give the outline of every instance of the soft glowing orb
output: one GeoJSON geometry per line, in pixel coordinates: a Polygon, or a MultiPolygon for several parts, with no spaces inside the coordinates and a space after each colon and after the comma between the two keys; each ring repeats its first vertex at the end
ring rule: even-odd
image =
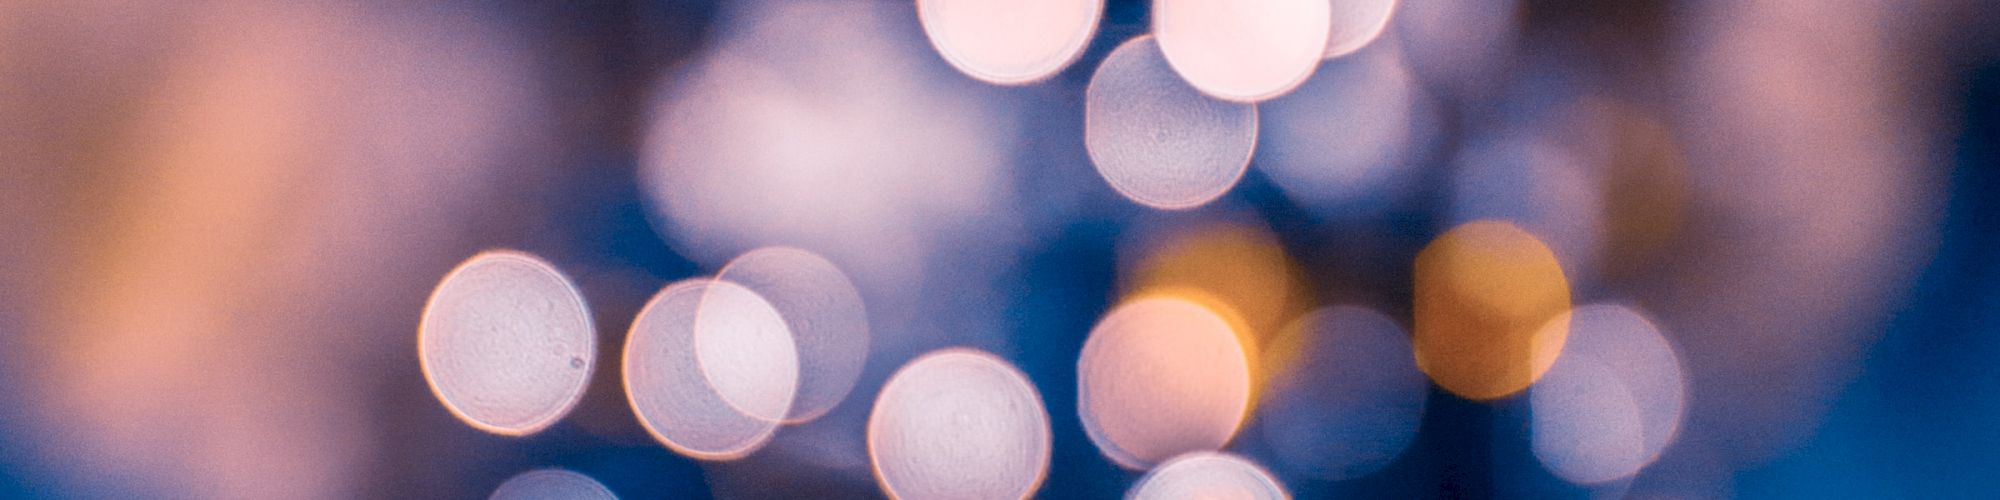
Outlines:
{"type": "Polygon", "coordinates": [[[1142,469],[1182,453],[1219,449],[1232,438],[1248,412],[1251,395],[1251,367],[1246,349],[1231,323],[1221,315],[1193,301],[1175,297],[1157,296],[1137,299],[1118,306],[1094,327],[1083,349],[1078,366],[1080,418],[1089,438],[1108,458],[1128,469],[1142,469]]]}
{"type": "Polygon", "coordinates": [[[1121,292],[1126,296],[1195,289],[1239,314],[1250,337],[1262,340],[1311,307],[1310,293],[1299,264],[1284,249],[1276,234],[1253,217],[1233,218],[1224,217],[1184,223],[1179,221],[1130,231],[1131,239],[1121,242],[1120,269],[1121,292]]]}
{"type": "Polygon", "coordinates": [[[1274,376],[1258,410],[1257,426],[1265,442],[1275,453],[1275,465],[1283,470],[1328,480],[1352,479],[1377,471],[1397,458],[1413,442],[1425,410],[1430,383],[1414,364],[1410,339],[1396,322],[1378,312],[1355,306],[1337,306],[1312,312],[1287,330],[1285,337],[1298,339],[1300,345],[1294,365],[1274,376]]]}
{"type": "Polygon", "coordinates": [[[1027,498],[1038,488],[1049,464],[1052,446],[1049,419],[1039,395],[1026,376],[1005,361],[984,352],[967,349],[946,349],[921,356],[894,373],[878,395],[867,428],[868,451],[881,486],[894,499],[966,498],[993,499],[1027,498]]]}
{"type": "Polygon", "coordinates": [[[1357,51],[1374,41],[1384,32],[1398,3],[1398,0],[1333,0],[1329,2],[1332,15],[1327,43],[1323,56],[1327,58],[1340,57],[1357,51]]]}
{"type": "Polygon", "coordinates": [[[489,500],[616,500],[617,496],[596,480],[579,473],[558,469],[540,469],[519,474],[509,479],[501,485],[489,496],[489,500]]]}
{"type": "Polygon", "coordinates": [[[916,4],[925,33],[940,55],[955,68],[971,77],[994,84],[1013,85],[1039,81],[1059,72],[1079,56],[1095,31],[1103,9],[1103,0],[918,0],[916,4]]]}
{"type": "Polygon", "coordinates": [[[1411,191],[1412,162],[1419,160],[1435,139],[1433,103],[1416,83],[1399,51],[1393,46],[1372,47],[1323,64],[1317,72],[1292,94],[1258,104],[1261,122],[1256,165],[1293,201],[1322,214],[1334,216],[1356,213],[1355,207],[1379,207],[1395,202],[1395,197],[1411,191]]]}
{"type": "Polygon", "coordinates": [[[735,258],[719,272],[717,279],[737,284],[754,291],[779,311],[790,330],[799,361],[799,378],[796,398],[784,420],[793,423],[808,421],[826,413],[841,402],[853,388],[869,355],[870,335],[867,313],[858,290],[837,266],[816,254],[792,247],[764,247],[735,258]]]}
{"type": "Polygon", "coordinates": [[[1629,477],[1657,459],[1678,433],[1685,406],[1685,379],[1674,347],[1646,317],[1628,307],[1613,305],[1588,305],[1551,320],[1546,328],[1568,328],[1568,339],[1557,362],[1529,393],[1533,418],[1532,446],[1537,457],[1556,474],[1577,483],[1594,484],[1629,477]]]}
{"type": "Polygon", "coordinates": [[[1531,391],[1532,410],[1531,447],[1535,456],[1556,475],[1579,484],[1599,484],[1634,475],[1642,464],[1644,453],[1644,431],[1637,405],[1610,367],[1596,361],[1580,359],[1566,364],[1565,369],[1543,379],[1531,391]]]}
{"type": "Polygon", "coordinates": [[[1219,453],[1200,452],[1182,455],[1162,465],[1142,478],[1127,495],[1128,500],[1177,500],[1182,499],[1223,500],[1287,500],[1291,496],[1270,473],[1252,462],[1234,455],[1219,453]]]}
{"type": "Polygon", "coordinates": [[[626,395],[640,422],[656,439],[678,453],[698,459],[723,460],[738,458],[753,452],[768,441],[795,395],[799,367],[793,343],[772,341],[772,332],[786,332],[784,320],[768,302],[742,286],[722,281],[695,279],[670,284],[649,301],[633,322],[624,352],[623,365],[626,395]]]}
{"type": "Polygon", "coordinates": [[[1090,158],[1100,175],[1120,193],[1138,203],[1160,209],[1185,209],[1206,204],[1228,191],[1240,180],[1248,165],[1256,141],[1257,115],[1255,106],[1221,101],[1206,97],[1175,76],[1151,36],[1142,36],[1121,44],[1099,65],[1085,93],[1085,144],[1090,158]]]}
{"type": "Polygon", "coordinates": [[[1469,399],[1486,400],[1511,395],[1527,387],[1549,369],[1562,349],[1567,327],[1543,328],[1546,321],[1570,309],[1570,287],[1553,252],[1538,239],[1508,222],[1478,220],[1455,227],[1427,245],[1417,256],[1414,275],[1415,356],[1419,367],[1444,389],[1469,399]]]}
{"type": "Polygon", "coordinates": [[[1310,77],[1327,50],[1331,17],[1328,0],[1158,0],[1153,4],[1154,28],[1161,49],[1174,70],[1192,86],[1211,96],[1240,102],[1255,102],[1282,95],[1310,77]]]}
{"type": "Polygon", "coordinates": [[[437,286],[425,308],[418,335],[420,360],[428,385],[450,412],[471,426],[492,433],[514,436],[531,434],[548,427],[568,413],[580,399],[592,373],[596,352],[596,335],[587,309],[577,289],[556,268],[533,256],[517,252],[495,251],[478,254],[453,269],[437,286]]]}
{"type": "Polygon", "coordinates": [[[696,361],[707,384],[725,402],[747,416],[773,421],[784,420],[794,402],[799,381],[799,363],[796,344],[781,313],[758,293],[731,281],[715,280],[706,288],[696,313],[692,340],[696,361]]]}

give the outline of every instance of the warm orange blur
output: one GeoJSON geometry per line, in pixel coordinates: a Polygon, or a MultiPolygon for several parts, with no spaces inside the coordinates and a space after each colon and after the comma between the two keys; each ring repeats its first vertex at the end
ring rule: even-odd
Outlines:
{"type": "Polygon", "coordinates": [[[1533,236],[1511,224],[1498,221],[1476,221],[1456,227],[1430,243],[1417,255],[1414,278],[1414,348],[1418,366],[1443,388],[1467,398],[1483,400],[1505,397],[1525,388],[1549,369],[1562,349],[1568,328],[1539,328],[1551,318],[1570,309],[1570,288],[1552,251],[1533,236]]]}

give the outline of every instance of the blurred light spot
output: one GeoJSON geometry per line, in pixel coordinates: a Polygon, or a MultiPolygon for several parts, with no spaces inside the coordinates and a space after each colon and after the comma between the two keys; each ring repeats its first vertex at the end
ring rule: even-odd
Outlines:
{"type": "Polygon", "coordinates": [[[1143,469],[1182,453],[1219,449],[1231,439],[1246,416],[1251,399],[1251,367],[1246,349],[1226,317],[1190,299],[1170,296],[1143,297],[1117,306],[1091,331],[1078,364],[1080,418],[1089,437],[1106,456],[1127,469],[1143,469]]]}
{"type": "Polygon", "coordinates": [[[1477,401],[1503,397],[1519,392],[1547,371],[1562,349],[1567,327],[1542,328],[1547,321],[1570,308],[1570,287],[1554,254],[1533,236],[1511,224],[1498,221],[1476,221],[1457,226],[1428,244],[1417,256],[1414,273],[1415,354],[1418,366],[1444,389],[1477,401]]]}
{"type": "Polygon", "coordinates": [[[918,0],[916,4],[925,32],[941,56],[954,67],[971,77],[994,84],[1009,85],[1028,83],[1044,79],[1062,70],[1079,56],[1096,30],[1103,8],[1103,0],[918,0]]]}
{"type": "MultiPolygon", "coordinates": [[[[1199,299],[1216,301],[1216,310],[1230,312],[1226,319],[1241,320],[1234,330],[1250,344],[1265,342],[1290,320],[1310,309],[1312,302],[1302,268],[1286,252],[1275,234],[1254,216],[1224,216],[1194,220],[1165,222],[1131,231],[1131,239],[1121,242],[1120,266],[1121,296],[1134,297],[1163,293],[1199,291],[1199,299]]],[[[1277,367],[1268,363],[1259,363],[1266,371],[1277,367]]]]}
{"type": "Polygon", "coordinates": [[[892,375],[878,396],[867,426],[868,451],[882,487],[892,498],[979,498],[986,499],[1027,498],[1037,490],[1050,462],[1052,441],[1049,419],[1040,396],[1026,376],[1005,361],[983,351],[955,348],[931,352],[912,361],[892,375]]]}
{"type": "Polygon", "coordinates": [[[1512,55],[1516,36],[1518,7],[1515,0],[1466,1],[1462,0],[1401,0],[1394,21],[1410,61],[1417,74],[1436,88],[1454,93],[1478,95],[1488,91],[1494,80],[1489,77],[1512,55]]]}
{"type": "Polygon", "coordinates": [[[1553,472],[1567,480],[1582,484],[1599,484],[1630,476],[1637,472],[1643,453],[1643,430],[1636,404],[1609,367],[1592,360],[1583,360],[1569,365],[1559,376],[1546,377],[1531,390],[1532,411],[1531,442],[1534,455],[1553,472]]]}
{"type": "Polygon", "coordinates": [[[1452,217],[1458,223],[1487,219],[1507,220],[1525,229],[1550,246],[1569,280],[1582,284],[1594,282],[1603,235],[1603,214],[1605,210],[1598,170],[1577,153],[1538,137],[1504,134],[1500,137],[1482,137],[1461,149],[1454,165],[1457,173],[1453,178],[1452,217]]]}
{"type": "Polygon", "coordinates": [[[1327,0],[1158,0],[1153,4],[1154,28],[1162,52],[1173,69],[1195,88],[1208,95],[1239,102],[1256,102],[1285,94],[1307,79],[1318,65],[1328,48],[1331,14],[1327,0]]]}
{"type": "Polygon", "coordinates": [[[1334,58],[1346,55],[1357,51],[1374,41],[1384,32],[1398,4],[1398,0],[1332,0],[1329,4],[1332,15],[1327,43],[1323,57],[1334,58]]]}
{"type": "Polygon", "coordinates": [[[1255,106],[1215,100],[1199,93],[1175,76],[1151,36],[1141,36],[1121,44],[1099,65],[1085,93],[1085,146],[1099,174],[1117,191],[1138,203],[1159,209],[1185,209],[1206,204],[1233,188],[1246,170],[1256,141],[1257,113],[1255,106]]]}
{"type": "Polygon", "coordinates": [[[1016,228],[1009,151],[1020,126],[1019,114],[998,105],[990,86],[966,80],[939,60],[925,41],[912,2],[831,1],[737,1],[720,6],[710,51],[661,82],[659,103],[642,152],[639,182],[656,217],[652,220],[676,250],[705,265],[717,266],[750,249],[779,243],[808,248],[840,264],[862,290],[917,290],[936,246],[953,240],[1005,238],[1016,228]]]}
{"type": "Polygon", "coordinates": [[[507,480],[492,493],[488,500],[616,500],[617,496],[599,482],[583,474],[562,469],[540,469],[519,474],[507,480]]]}
{"type": "Polygon", "coordinates": [[[1650,321],[1632,309],[1614,305],[1589,305],[1552,319],[1546,328],[1568,328],[1568,337],[1558,361],[1529,392],[1533,418],[1532,445],[1537,458],[1560,476],[1577,483],[1594,484],[1629,477],[1658,458],[1679,430],[1685,403],[1685,381],[1675,349],[1650,321]]]}
{"type": "Polygon", "coordinates": [[[752,291],[729,282],[696,279],[677,282],[664,288],[641,310],[632,325],[625,349],[623,363],[626,394],[641,424],[658,440],[678,453],[698,459],[723,460],[738,458],[757,450],[768,441],[795,395],[798,365],[791,343],[763,343],[758,337],[772,331],[785,332],[784,319],[752,291]],[[773,374],[768,378],[736,371],[761,369],[773,374]],[[743,404],[734,404],[722,394],[731,393],[743,404]],[[708,347],[704,344],[722,344],[728,347],[708,347]],[[730,349],[738,349],[738,355],[728,355],[730,349]],[[713,352],[719,359],[705,359],[713,352]]]}
{"type": "Polygon", "coordinates": [[[1383,206],[1407,190],[1409,165],[1432,144],[1433,103],[1416,85],[1402,57],[1393,45],[1379,45],[1326,63],[1298,89],[1287,96],[1258,104],[1262,119],[1257,156],[1258,166],[1291,200],[1325,215],[1351,214],[1358,205],[1383,206]]]}
{"type": "Polygon", "coordinates": [[[758,293],[735,282],[714,280],[705,290],[697,311],[692,339],[696,361],[707,384],[723,401],[747,416],[772,421],[784,421],[793,404],[799,382],[799,361],[796,343],[782,314],[758,293]]]}
{"type": "Polygon", "coordinates": [[[1313,312],[1290,327],[1284,336],[1302,344],[1299,362],[1273,378],[1256,418],[1264,441],[1274,452],[1279,469],[1327,480],[1346,480],[1370,474],[1389,464],[1409,446],[1416,434],[1426,406],[1430,383],[1414,364],[1409,336],[1392,319],[1369,309],[1352,306],[1337,306],[1313,312]]]}
{"type": "Polygon", "coordinates": [[[552,266],[529,254],[507,251],[490,251],[472,257],[447,274],[432,294],[424,312],[418,335],[421,363],[428,385],[450,412],[473,427],[501,435],[520,436],[538,432],[559,420],[577,404],[592,373],[591,361],[596,357],[596,335],[580,292],[552,266]]]}
{"type": "Polygon", "coordinates": [[[1289,499],[1291,495],[1268,472],[1257,465],[1240,457],[1224,453],[1198,452],[1178,456],[1142,477],[1127,495],[1129,500],[1171,500],[1190,499],[1213,500],[1278,500],[1289,499]]]}
{"type": "Polygon", "coordinates": [[[813,420],[838,405],[852,390],[868,357],[870,333],[867,315],[860,293],[836,265],[806,250],[788,247],[765,247],[747,253],[733,260],[718,273],[718,280],[737,284],[757,293],[782,315],[795,343],[799,365],[797,396],[784,420],[790,424],[813,420]]]}

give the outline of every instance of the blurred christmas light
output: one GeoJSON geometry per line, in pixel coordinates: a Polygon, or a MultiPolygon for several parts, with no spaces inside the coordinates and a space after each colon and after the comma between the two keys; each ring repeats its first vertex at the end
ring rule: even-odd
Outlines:
{"type": "Polygon", "coordinates": [[[1328,0],[1158,0],[1153,5],[1153,27],[1162,53],[1173,69],[1192,87],[1217,98],[1246,103],[1270,99],[1289,92],[1311,75],[1327,51],[1331,16],[1328,0]]]}
{"type": "Polygon", "coordinates": [[[1330,0],[1331,20],[1324,58],[1335,58],[1354,53],[1379,38],[1386,29],[1397,6],[1399,0],[1330,0]]]}
{"type": "Polygon", "coordinates": [[[425,307],[418,335],[420,358],[426,380],[447,409],[471,426],[498,434],[516,436],[537,433],[566,415],[580,399],[595,367],[596,333],[581,294],[556,268],[531,255],[506,250],[477,254],[449,273],[439,284],[425,307]]]}
{"type": "Polygon", "coordinates": [[[1415,82],[1396,44],[1382,43],[1322,64],[1314,76],[1289,95],[1258,104],[1261,120],[1256,167],[1282,189],[1286,197],[1325,217],[1333,218],[1375,213],[1413,192],[1418,164],[1434,145],[1437,133],[1436,102],[1415,82]]]}
{"type": "Polygon", "coordinates": [[[765,247],[744,254],[731,261],[717,275],[716,279],[748,288],[770,303],[784,319],[796,347],[799,375],[797,395],[784,419],[788,424],[813,420],[838,405],[853,388],[868,357],[870,334],[867,313],[859,293],[839,268],[816,254],[792,247],[765,247]]]}
{"type": "Polygon", "coordinates": [[[1570,287],[1554,254],[1535,237],[1511,224],[1498,221],[1476,221],[1457,226],[1431,242],[1417,255],[1414,276],[1414,349],[1418,366],[1443,388],[1469,399],[1488,400],[1513,395],[1543,375],[1561,352],[1568,325],[1543,329],[1545,322],[1570,308],[1570,287]]]}
{"type": "Polygon", "coordinates": [[[999,85],[1017,85],[1043,80],[1065,68],[1081,54],[1094,34],[1104,7],[1103,0],[917,0],[916,5],[926,34],[940,55],[955,68],[973,78],[999,85]]]}
{"type": "Polygon", "coordinates": [[[561,469],[540,469],[522,473],[507,480],[492,493],[488,500],[616,500],[617,496],[599,482],[583,474],[561,469]]]}
{"type": "Polygon", "coordinates": [[[1137,203],[1159,209],[1186,209],[1206,204],[1234,187],[1245,172],[1256,142],[1257,114],[1255,106],[1216,100],[1203,95],[1174,75],[1151,36],[1141,36],[1121,44],[1099,65],[1087,89],[1085,103],[1085,145],[1099,174],[1117,191],[1137,203]]]}
{"type": "Polygon", "coordinates": [[[884,491],[892,498],[986,498],[990,499],[1029,498],[1038,489],[1049,465],[1052,445],[1049,418],[1038,392],[1024,374],[1003,360],[982,351],[954,348],[931,352],[908,363],[888,379],[876,401],[867,426],[868,445],[874,469],[884,491]]]}
{"type": "Polygon", "coordinates": [[[1161,294],[1134,299],[1113,309],[1092,329],[1078,362],[1078,409],[1086,434],[1105,456],[1124,468],[1142,470],[1181,453],[1219,449],[1233,437],[1248,413],[1252,397],[1251,351],[1231,320],[1202,303],[1175,295],[1161,294]]]}
{"type": "Polygon", "coordinates": [[[1140,479],[1126,496],[1131,500],[1219,499],[1238,500],[1288,500],[1291,496],[1280,483],[1261,467],[1241,457],[1223,453],[1197,452],[1179,456],[1163,464],[1140,479]]]}
{"type": "Polygon", "coordinates": [[[760,449],[769,439],[790,407],[797,388],[799,363],[784,320],[772,306],[754,292],[730,282],[693,278],[666,286],[644,307],[633,322],[623,356],[623,372],[628,399],[644,428],[663,444],[681,454],[698,459],[725,460],[739,458],[760,449]]]}
{"type": "Polygon", "coordinates": [[[1680,429],[1686,396],[1685,380],[1675,348],[1648,319],[1628,307],[1613,305],[1587,305],[1552,319],[1546,328],[1567,328],[1568,336],[1558,360],[1530,391],[1533,449],[1536,456],[1557,475],[1577,483],[1596,484],[1629,477],[1658,458],[1680,429]]]}

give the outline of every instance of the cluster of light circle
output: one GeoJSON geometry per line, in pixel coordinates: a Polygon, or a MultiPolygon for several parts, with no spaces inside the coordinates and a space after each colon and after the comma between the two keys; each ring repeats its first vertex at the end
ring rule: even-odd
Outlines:
{"type": "MultiPolygon", "coordinates": [[[[1568,282],[1547,246],[1504,221],[1474,221],[1448,231],[1417,257],[1414,342],[1405,344],[1394,322],[1361,308],[1337,308],[1314,314],[1294,329],[1326,324],[1372,349],[1365,357],[1414,359],[1413,375],[1383,374],[1376,382],[1401,388],[1424,375],[1450,392],[1472,399],[1494,399],[1534,386],[1534,452],[1551,470],[1577,483],[1596,483],[1629,476],[1658,456],[1680,423],[1683,384],[1671,346],[1638,313],[1605,305],[1570,310],[1568,282]],[[1614,432],[1578,428],[1574,415],[1606,414],[1590,421],[1629,422],[1614,432]],[[1573,329],[1596,332],[1565,348],[1573,329]],[[1637,353],[1631,363],[1613,363],[1616,353],[1637,353]]],[[[1160,210],[1198,207],[1222,195],[1240,179],[1257,144],[1257,103],[1297,89],[1323,60],[1354,53],[1382,33],[1397,1],[1332,2],[1313,0],[1161,0],[1155,3],[1153,33],[1122,42],[1096,69],[1085,95],[1086,148],[1100,175],[1125,197],[1160,210]]],[[[717,277],[681,281],[660,291],[635,320],[623,359],[627,394],[643,425],[666,446],[691,457],[715,460],[737,458],[760,447],[780,424],[808,421],[828,411],[850,391],[867,351],[867,321],[852,286],[830,263],[804,251],[765,248],[733,260],[717,277]]],[[[1152,470],[1131,490],[1134,497],[1175,496],[1221,487],[1282,499],[1285,489],[1257,464],[1218,451],[1233,438],[1259,399],[1257,356],[1231,311],[1187,297],[1139,297],[1112,310],[1093,330],[1079,363],[1079,415],[1092,442],[1121,467],[1152,470]]],[[[530,434],[555,422],[575,404],[592,371],[596,341],[580,295],[552,266],[524,254],[502,252],[479,255],[448,275],[431,299],[419,337],[427,381],[449,410],[475,428],[508,435],[530,434]]],[[[1039,395],[1024,374],[991,353],[947,348],[910,361],[884,386],[868,421],[867,444],[878,482],[893,497],[1027,497],[1039,486],[1050,459],[1049,423],[1039,395]]],[[[1059,73],[1083,52],[1100,19],[1102,0],[917,0],[925,32],[943,59],[970,77],[1005,86],[1032,83],[1059,73]]],[[[1290,452],[1285,461],[1340,479],[1378,469],[1407,445],[1423,406],[1419,391],[1397,390],[1363,403],[1389,410],[1387,417],[1349,425],[1368,433],[1399,436],[1349,457],[1290,452]]],[[[1264,395],[1273,406],[1329,403],[1264,395]]],[[[1312,383],[1356,374],[1305,374],[1312,383]]],[[[1300,378],[1271,381],[1278,395],[1300,378]]]]}
{"type": "MultiPolygon", "coordinates": [[[[1140,204],[1161,209],[1188,209],[1214,200],[1235,185],[1247,167],[1257,136],[1257,103],[1287,94],[1307,80],[1324,59],[1350,55],[1380,36],[1395,9],[1397,0],[1159,0],[1153,4],[1153,32],[1124,42],[1098,66],[1086,93],[1086,147],[1100,175],[1119,193],[1140,204]]],[[[1019,85],[1048,79],[1079,57],[1096,28],[1103,9],[1102,0],[917,0],[924,31],[942,58],[969,77],[1000,85],[1019,85]]]]}

